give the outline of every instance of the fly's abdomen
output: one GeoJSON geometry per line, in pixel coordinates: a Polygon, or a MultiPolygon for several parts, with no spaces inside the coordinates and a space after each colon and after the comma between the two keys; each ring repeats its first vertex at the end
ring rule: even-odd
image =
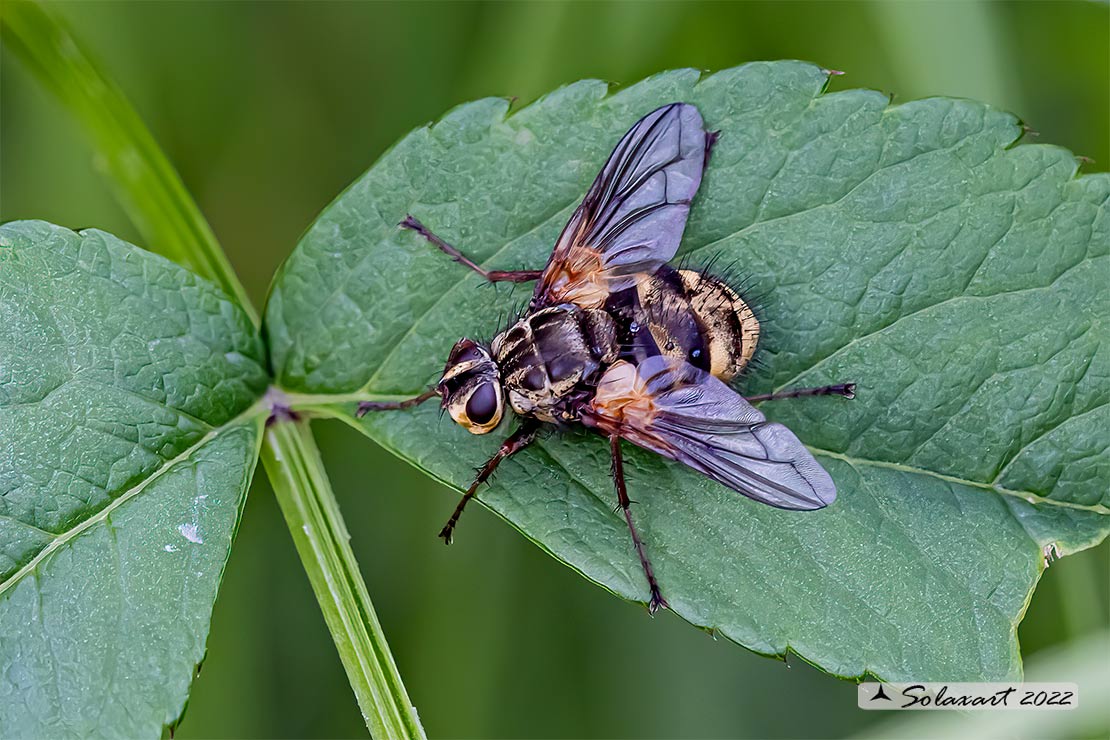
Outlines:
{"type": "Polygon", "coordinates": [[[760,335],[760,324],[753,311],[737,292],[721,279],[692,270],[679,270],[692,309],[700,323],[705,326],[710,360],[710,373],[724,380],[730,379],[743,370],[753,357],[760,335]]]}
{"type": "Polygon", "coordinates": [[[634,311],[633,333],[642,337],[638,342],[642,354],[661,354],[677,358],[727,381],[739,373],[751,360],[758,342],[760,330],[758,321],[748,304],[724,280],[693,270],[664,267],[638,288],[638,309],[634,311]]]}

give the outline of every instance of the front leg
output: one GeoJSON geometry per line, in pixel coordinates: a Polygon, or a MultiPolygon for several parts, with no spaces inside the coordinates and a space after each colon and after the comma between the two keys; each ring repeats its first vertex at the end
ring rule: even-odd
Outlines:
{"type": "Polygon", "coordinates": [[[475,494],[479,486],[489,478],[502,460],[525,448],[535,440],[540,428],[539,422],[533,419],[525,418],[517,429],[504,441],[499,449],[479,470],[477,477],[462,497],[450,518],[439,534],[448,545],[451,541],[453,530],[468,502],[475,494]]]}
{"type": "Polygon", "coordinates": [[[430,399],[439,395],[439,391],[435,386],[425,392],[415,397],[399,401],[389,401],[379,402],[367,401],[359,402],[356,417],[360,418],[370,411],[397,410],[407,409],[418,405],[430,399]]]}
{"type": "Polygon", "coordinates": [[[436,235],[423,224],[411,215],[407,215],[398,226],[415,231],[457,262],[467,267],[481,275],[490,282],[511,282],[516,283],[532,281],[541,278],[542,270],[524,270],[514,271],[486,270],[468,258],[459,250],[436,235]]]}

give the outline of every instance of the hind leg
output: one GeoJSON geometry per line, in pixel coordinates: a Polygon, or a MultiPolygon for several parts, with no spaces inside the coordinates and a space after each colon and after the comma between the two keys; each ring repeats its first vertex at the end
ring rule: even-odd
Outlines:
{"type": "Polygon", "coordinates": [[[610,435],[610,440],[612,464],[612,474],[618,497],[619,507],[623,512],[629,528],[632,539],[650,589],[650,600],[648,606],[649,613],[653,614],[661,608],[668,608],[668,604],[662,595],[654,574],[652,565],[647,555],[642,541],[633,523],[630,508],[631,502],[627,493],[623,471],[623,464],[620,447],[620,437],[616,435],[610,435]]]}
{"type": "Polygon", "coordinates": [[[778,400],[801,397],[832,395],[837,395],[852,400],[855,396],[855,383],[840,384],[809,388],[803,388],[745,397],[748,402],[756,402],[778,400]]]}

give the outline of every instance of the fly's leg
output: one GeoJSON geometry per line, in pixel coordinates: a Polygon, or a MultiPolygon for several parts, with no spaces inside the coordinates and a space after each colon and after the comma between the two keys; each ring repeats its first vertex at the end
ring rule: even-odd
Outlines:
{"type": "Polygon", "coordinates": [[[542,270],[526,270],[512,271],[486,270],[468,258],[459,250],[436,235],[423,224],[411,215],[407,215],[398,226],[417,232],[456,262],[465,266],[481,275],[490,282],[510,282],[517,283],[538,280],[542,274],[542,270]]]}
{"type": "Polygon", "coordinates": [[[479,470],[476,478],[462,497],[450,518],[438,535],[449,545],[451,541],[453,530],[468,502],[475,494],[479,486],[488,479],[503,460],[521,450],[533,442],[539,433],[539,424],[535,420],[525,419],[522,423],[502,444],[499,449],[479,470]]]}
{"type": "Polygon", "coordinates": [[[401,410],[414,407],[434,397],[439,395],[439,391],[434,387],[417,396],[409,399],[398,401],[380,402],[364,401],[359,403],[356,416],[360,418],[370,411],[397,410],[401,410]]]}
{"type": "Polygon", "coordinates": [[[668,604],[662,595],[654,574],[652,565],[646,554],[644,546],[634,525],[630,511],[631,502],[627,493],[623,471],[623,465],[620,447],[620,437],[616,435],[609,435],[612,463],[612,474],[619,501],[619,507],[622,509],[630,531],[634,546],[641,562],[651,593],[648,609],[651,615],[661,608],[668,608],[668,604]]]}
{"type": "Polygon", "coordinates": [[[837,395],[852,400],[855,396],[856,383],[845,383],[811,388],[802,388],[746,397],[748,402],[756,402],[778,400],[801,397],[832,395],[837,395]]]}

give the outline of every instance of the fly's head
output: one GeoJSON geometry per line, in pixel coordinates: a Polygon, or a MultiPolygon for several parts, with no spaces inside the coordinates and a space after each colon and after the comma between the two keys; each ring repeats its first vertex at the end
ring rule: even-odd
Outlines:
{"type": "Polygon", "coordinates": [[[492,358],[489,349],[469,339],[458,340],[452,349],[437,388],[442,399],[442,407],[447,410],[453,420],[473,434],[484,434],[493,430],[499,423],[503,415],[504,397],[498,367],[492,358]]]}

